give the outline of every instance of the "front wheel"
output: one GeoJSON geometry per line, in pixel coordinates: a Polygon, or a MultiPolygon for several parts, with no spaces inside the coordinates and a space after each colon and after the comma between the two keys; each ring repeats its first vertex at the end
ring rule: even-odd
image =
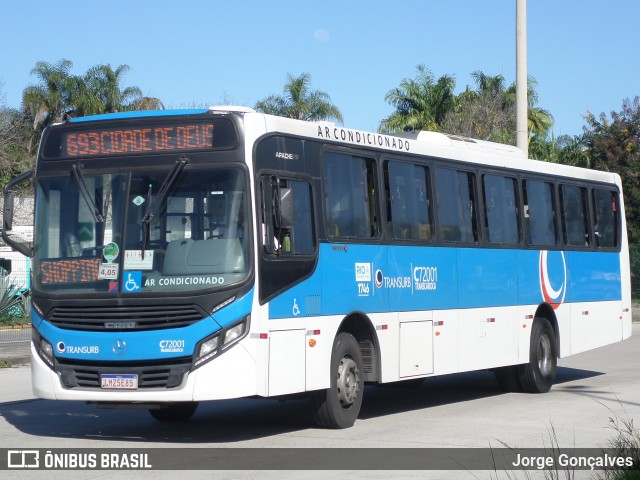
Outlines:
{"type": "Polygon", "coordinates": [[[352,335],[343,332],[336,337],[332,351],[330,368],[331,380],[329,389],[312,392],[310,397],[313,411],[314,419],[319,426],[327,428],[350,428],[355,422],[361,409],[364,387],[364,382],[362,374],[362,357],[358,343],[352,335]]]}
{"type": "Polygon", "coordinates": [[[149,409],[149,412],[153,418],[159,421],[170,422],[177,422],[189,420],[196,410],[198,406],[198,402],[180,402],[178,403],[174,403],[155,409],[149,409]]]}
{"type": "Polygon", "coordinates": [[[554,381],[557,367],[558,349],[555,333],[549,321],[544,318],[535,318],[533,325],[530,343],[530,359],[529,363],[519,366],[519,374],[520,382],[524,391],[531,393],[545,393],[549,391],[554,381]]]}

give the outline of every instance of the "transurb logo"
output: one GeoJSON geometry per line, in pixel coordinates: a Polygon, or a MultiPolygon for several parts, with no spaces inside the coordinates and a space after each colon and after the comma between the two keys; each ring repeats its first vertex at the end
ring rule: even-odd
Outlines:
{"type": "Polygon", "coordinates": [[[564,302],[567,286],[567,273],[565,257],[562,251],[557,252],[541,251],[539,259],[540,286],[543,299],[555,310],[564,302]]]}

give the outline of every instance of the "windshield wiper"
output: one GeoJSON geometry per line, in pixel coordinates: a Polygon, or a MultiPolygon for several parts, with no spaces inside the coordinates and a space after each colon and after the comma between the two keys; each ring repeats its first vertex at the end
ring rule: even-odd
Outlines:
{"type": "Polygon", "coordinates": [[[81,166],[78,164],[73,164],[71,168],[73,174],[77,184],[86,204],[89,208],[96,223],[104,223],[104,217],[102,213],[98,208],[95,202],[92,198],[91,193],[84,180],[84,177],[81,171],[81,166]]]}
{"type": "Polygon", "coordinates": [[[185,156],[181,156],[172,169],[167,175],[159,189],[156,197],[155,208],[152,205],[152,184],[150,184],[147,196],[147,206],[141,222],[143,227],[142,258],[143,260],[149,235],[150,226],[162,206],[168,195],[171,188],[180,175],[182,171],[189,162],[189,159],[185,156]]]}

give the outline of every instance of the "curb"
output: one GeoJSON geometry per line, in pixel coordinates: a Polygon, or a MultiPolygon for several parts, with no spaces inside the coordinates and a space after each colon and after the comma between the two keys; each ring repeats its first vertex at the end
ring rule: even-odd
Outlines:
{"type": "MultiPolygon", "coordinates": [[[[4,362],[8,362],[10,364],[9,367],[4,367],[6,368],[30,365],[31,360],[30,356],[15,356],[17,357],[0,358],[0,363],[4,362]]],[[[2,368],[0,366],[0,371],[2,368]]]]}

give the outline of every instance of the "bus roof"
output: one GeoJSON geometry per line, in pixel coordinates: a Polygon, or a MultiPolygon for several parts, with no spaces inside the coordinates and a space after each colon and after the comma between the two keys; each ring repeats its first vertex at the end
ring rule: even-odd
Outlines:
{"type": "Polygon", "coordinates": [[[403,132],[388,134],[349,129],[328,121],[305,121],[263,114],[249,107],[229,105],[223,105],[200,109],[185,109],[134,111],[95,115],[75,118],[67,120],[71,123],[124,119],[174,116],[203,115],[210,113],[236,113],[263,116],[268,131],[295,134],[305,137],[317,138],[334,143],[388,149],[376,142],[385,142],[390,137],[410,143],[411,147],[405,151],[395,150],[399,153],[410,153],[432,156],[438,156],[476,164],[482,163],[488,166],[509,167],[529,171],[536,171],[566,176],[577,175],[581,178],[599,181],[621,183],[616,175],[611,173],[528,159],[520,149],[515,146],[429,131],[403,132]],[[357,138],[373,138],[372,141],[363,142],[348,140],[353,134],[357,138]]]}
{"type": "Polygon", "coordinates": [[[204,109],[179,109],[175,110],[155,110],[133,111],[93,115],[68,119],[70,123],[77,123],[84,122],[108,120],[123,119],[167,116],[190,115],[200,115],[208,112],[210,110],[204,109]]]}

